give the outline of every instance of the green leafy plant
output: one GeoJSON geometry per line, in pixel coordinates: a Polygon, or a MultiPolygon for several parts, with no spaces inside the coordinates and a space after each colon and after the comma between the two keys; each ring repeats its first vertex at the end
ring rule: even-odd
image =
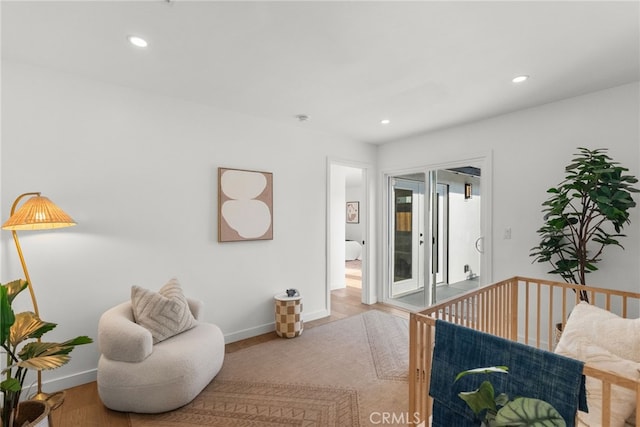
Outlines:
{"type": "MultiPolygon", "coordinates": [[[[464,400],[477,417],[481,418],[488,427],[509,426],[554,427],[566,427],[566,422],[552,405],[542,400],[520,396],[510,401],[508,394],[502,393],[496,396],[494,388],[489,380],[484,380],[476,390],[465,392],[461,392],[457,395],[464,400]]],[[[508,374],[508,367],[504,366],[489,367],[472,369],[461,372],[457,375],[454,382],[465,376],[472,374],[483,374],[487,376],[492,373],[508,374]]]]}
{"type": "MultiPolygon", "coordinates": [[[[559,275],[568,283],[586,284],[586,274],[598,270],[596,263],[601,261],[601,256],[605,248],[612,245],[623,248],[618,239],[625,236],[621,232],[625,224],[629,224],[629,210],[637,205],[630,194],[640,191],[631,185],[639,182],[634,176],[624,174],[629,170],[613,160],[606,153],[607,149],[590,149],[579,147],[578,152],[566,168],[565,179],[557,186],[549,189],[550,198],[543,203],[544,225],[536,231],[540,237],[539,245],[531,249],[530,256],[535,257],[534,262],[549,263],[554,267],[549,273],[559,275]]],[[[583,291],[581,297],[586,300],[586,295],[583,291]]]]}
{"type": "Polygon", "coordinates": [[[92,339],[86,336],[80,336],[62,343],[41,342],[41,337],[47,332],[55,328],[56,324],[43,321],[31,312],[14,313],[11,305],[16,296],[27,287],[27,282],[23,280],[17,280],[0,286],[0,344],[6,355],[6,368],[1,372],[5,377],[0,384],[0,391],[4,393],[1,415],[2,427],[11,427],[17,414],[18,406],[23,389],[24,382],[29,369],[38,370],[55,369],[67,363],[70,359],[69,353],[78,345],[91,343],[92,339]]]}

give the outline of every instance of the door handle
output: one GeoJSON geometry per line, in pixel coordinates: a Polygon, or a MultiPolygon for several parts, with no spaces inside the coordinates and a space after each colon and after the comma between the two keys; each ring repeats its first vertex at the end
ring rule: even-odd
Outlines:
{"type": "Polygon", "coordinates": [[[475,240],[475,248],[478,252],[482,254],[484,253],[484,249],[482,247],[481,243],[483,243],[484,239],[484,237],[482,236],[475,240]]]}

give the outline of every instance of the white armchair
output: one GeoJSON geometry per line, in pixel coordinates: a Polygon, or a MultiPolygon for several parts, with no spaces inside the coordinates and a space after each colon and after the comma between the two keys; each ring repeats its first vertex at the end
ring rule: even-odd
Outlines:
{"type": "MultiPolygon", "coordinates": [[[[130,302],[125,302],[105,312],[101,317],[98,328],[98,342],[101,353],[98,365],[97,382],[99,395],[106,407],[118,411],[144,413],[156,413],[169,411],[185,405],[195,398],[211,381],[220,370],[224,359],[225,346],[223,334],[217,325],[199,322],[195,327],[154,345],[151,332],[134,322],[133,312],[130,302]]],[[[188,298],[190,311],[197,320],[201,317],[202,303],[188,298]]]]}

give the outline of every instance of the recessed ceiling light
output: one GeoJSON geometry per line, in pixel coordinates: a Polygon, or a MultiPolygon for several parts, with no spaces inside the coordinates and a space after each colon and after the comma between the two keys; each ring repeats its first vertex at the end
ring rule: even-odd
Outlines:
{"type": "Polygon", "coordinates": [[[527,80],[528,80],[529,76],[527,75],[521,75],[512,79],[512,82],[517,83],[521,83],[527,80]]]}
{"type": "Polygon", "coordinates": [[[390,124],[391,120],[390,122],[390,119],[383,119],[379,122],[383,125],[387,125],[390,124]]]}
{"type": "Polygon", "coordinates": [[[144,39],[138,36],[128,36],[127,38],[130,43],[135,46],[138,47],[144,48],[148,46],[148,42],[144,39]]]}
{"type": "Polygon", "coordinates": [[[311,118],[308,115],[304,114],[299,114],[294,117],[300,122],[308,121],[311,118]]]}

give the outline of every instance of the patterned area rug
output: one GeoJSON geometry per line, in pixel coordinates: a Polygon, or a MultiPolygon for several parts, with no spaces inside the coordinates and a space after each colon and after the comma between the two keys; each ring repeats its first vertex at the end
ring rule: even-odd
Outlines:
{"type": "Polygon", "coordinates": [[[153,416],[145,416],[147,422],[152,421],[149,425],[162,426],[186,425],[207,426],[357,426],[357,393],[352,390],[342,390],[337,388],[265,383],[222,381],[216,380],[192,402],[179,410],[153,416]]]}
{"type": "Polygon", "coordinates": [[[408,381],[408,321],[399,317],[391,316],[378,311],[370,311],[363,315],[365,325],[370,348],[377,375],[379,379],[408,381]]]}
{"type": "Polygon", "coordinates": [[[340,426],[365,426],[379,423],[384,414],[395,414],[395,420],[407,419],[408,401],[408,321],[376,310],[306,330],[299,338],[270,341],[226,355],[222,370],[210,385],[191,403],[175,411],[154,415],[129,414],[132,427],[171,426],[307,426],[311,427],[340,426]]]}

